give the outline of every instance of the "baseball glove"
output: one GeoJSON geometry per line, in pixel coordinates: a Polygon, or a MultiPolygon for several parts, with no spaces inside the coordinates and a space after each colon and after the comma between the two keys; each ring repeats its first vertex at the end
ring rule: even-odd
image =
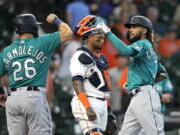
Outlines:
{"type": "Polygon", "coordinates": [[[106,135],[115,135],[117,128],[116,118],[112,112],[111,112],[109,113],[108,114],[108,118],[106,130],[106,135]]]}

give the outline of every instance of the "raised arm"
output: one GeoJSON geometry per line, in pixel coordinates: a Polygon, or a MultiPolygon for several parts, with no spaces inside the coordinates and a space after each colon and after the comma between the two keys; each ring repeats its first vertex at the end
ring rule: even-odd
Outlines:
{"type": "Polygon", "coordinates": [[[116,49],[122,54],[126,56],[131,56],[136,54],[137,52],[129,46],[126,45],[123,41],[118,38],[111,32],[111,31],[107,33],[107,36],[108,38],[116,49]]]}
{"type": "Polygon", "coordinates": [[[137,53],[134,49],[129,46],[128,46],[122,41],[113,34],[110,30],[110,28],[109,28],[102,22],[98,24],[97,27],[102,29],[102,31],[106,34],[108,38],[111,42],[114,47],[122,54],[127,56],[131,56],[136,54],[137,53]]]}
{"type": "Polygon", "coordinates": [[[60,33],[60,37],[61,43],[64,43],[70,40],[71,40],[73,34],[69,26],[61,20],[60,20],[58,16],[54,14],[49,14],[51,15],[48,15],[46,20],[47,20],[48,23],[53,23],[57,25],[58,26],[58,30],[60,33]]]}

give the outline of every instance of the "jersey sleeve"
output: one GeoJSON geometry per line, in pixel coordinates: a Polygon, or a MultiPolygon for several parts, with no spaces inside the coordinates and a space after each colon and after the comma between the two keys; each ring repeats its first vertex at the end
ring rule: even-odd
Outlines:
{"type": "Polygon", "coordinates": [[[60,37],[60,33],[58,32],[54,32],[56,33],[46,34],[45,34],[39,37],[39,39],[42,45],[41,46],[43,50],[48,51],[49,54],[51,52],[61,44],[60,37]]]}
{"type": "Polygon", "coordinates": [[[70,70],[72,77],[79,76],[83,77],[85,80],[87,69],[88,71],[88,67],[81,63],[78,58],[79,58],[79,57],[81,53],[78,52],[78,51],[72,56],[70,64],[70,70]]]}
{"type": "Polygon", "coordinates": [[[132,49],[136,51],[136,53],[132,56],[135,57],[140,57],[144,55],[145,51],[145,46],[140,42],[136,42],[131,45],[130,46],[132,49]]]}
{"type": "Polygon", "coordinates": [[[167,80],[164,80],[164,84],[163,93],[171,93],[173,88],[173,86],[170,80],[169,79],[165,79],[167,80]]]}
{"type": "Polygon", "coordinates": [[[5,75],[6,71],[4,61],[3,63],[3,58],[1,53],[0,55],[0,75],[5,75]]]}

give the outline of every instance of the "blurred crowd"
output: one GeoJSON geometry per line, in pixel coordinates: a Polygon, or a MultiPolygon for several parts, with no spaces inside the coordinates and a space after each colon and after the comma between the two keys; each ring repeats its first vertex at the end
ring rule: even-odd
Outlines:
{"type": "MultiPolygon", "coordinates": [[[[52,12],[56,13],[63,21],[67,22],[73,30],[79,21],[85,16],[90,14],[94,15],[101,16],[109,27],[111,28],[112,32],[125,42],[127,43],[126,36],[127,28],[123,27],[131,16],[139,14],[146,16],[151,20],[154,26],[155,36],[154,34],[156,50],[160,60],[165,66],[169,75],[169,80],[171,81],[173,90],[171,103],[167,104],[171,111],[180,109],[180,58],[180,0],[28,0],[24,1],[20,0],[0,0],[0,50],[9,45],[13,41],[17,39],[17,36],[14,31],[13,18],[18,14],[25,12],[33,13],[39,21],[43,23],[40,27],[39,35],[45,33],[51,32],[56,30],[56,26],[48,25],[45,20],[47,15],[52,12]]],[[[52,112],[54,123],[54,134],[59,135],[80,134],[80,129],[76,122],[73,118],[71,112],[70,104],[73,93],[71,82],[71,75],[69,69],[70,60],[76,49],[84,45],[85,43],[79,41],[74,37],[72,41],[62,46],[54,52],[53,58],[52,58],[47,79],[48,99],[52,112]]],[[[123,117],[123,115],[130,99],[127,95],[127,91],[123,87],[126,80],[128,58],[118,53],[108,40],[106,40],[102,51],[108,58],[110,70],[110,74],[113,86],[112,91],[112,98],[111,102],[112,108],[118,119],[118,123],[120,127],[123,117]]],[[[0,135],[6,135],[5,122],[3,115],[4,110],[0,107],[0,135]]],[[[8,89],[8,82],[6,78],[4,80],[4,84],[8,89]]]]}

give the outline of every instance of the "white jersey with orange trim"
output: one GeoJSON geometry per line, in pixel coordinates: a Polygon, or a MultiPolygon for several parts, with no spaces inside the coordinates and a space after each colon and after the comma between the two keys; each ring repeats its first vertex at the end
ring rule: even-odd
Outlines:
{"type": "Polygon", "coordinates": [[[83,77],[83,82],[85,91],[88,96],[99,97],[103,98],[105,97],[109,97],[110,81],[108,73],[108,66],[107,59],[103,54],[99,54],[98,52],[98,56],[96,56],[90,52],[87,48],[83,47],[78,49],[71,59],[70,67],[71,75],[72,73],[72,78],[79,76],[83,77]]]}
{"type": "Polygon", "coordinates": [[[95,121],[89,121],[88,118],[87,114],[86,109],[76,95],[76,93],[71,102],[72,112],[73,114],[76,119],[79,123],[83,133],[83,135],[88,135],[86,134],[93,131],[91,130],[100,130],[100,132],[104,133],[106,128],[108,115],[107,106],[107,102],[105,98],[109,97],[110,81],[108,73],[108,65],[106,57],[103,54],[97,53],[97,55],[89,51],[88,48],[83,47],[78,49],[71,59],[70,68],[70,69],[72,76],[72,80],[78,80],[82,81],[84,86],[85,92],[87,96],[92,109],[95,113],[97,118],[95,121]]]}

